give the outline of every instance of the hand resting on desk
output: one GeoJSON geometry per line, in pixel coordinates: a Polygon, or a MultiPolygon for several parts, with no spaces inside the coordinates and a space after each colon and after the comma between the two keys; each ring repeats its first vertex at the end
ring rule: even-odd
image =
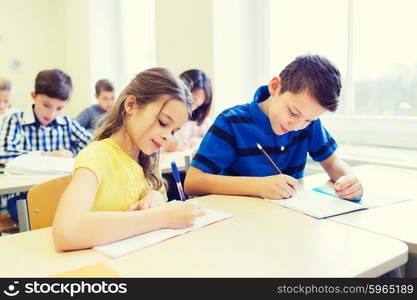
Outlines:
{"type": "Polygon", "coordinates": [[[363,193],[363,187],[361,183],[356,176],[352,175],[347,175],[337,178],[339,179],[335,182],[334,187],[335,192],[339,197],[350,200],[355,200],[360,199],[363,193]]]}

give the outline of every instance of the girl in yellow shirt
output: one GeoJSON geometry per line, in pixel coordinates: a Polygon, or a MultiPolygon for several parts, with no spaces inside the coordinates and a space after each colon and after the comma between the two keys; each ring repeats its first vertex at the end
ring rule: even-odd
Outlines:
{"type": "Polygon", "coordinates": [[[206,214],[199,203],[173,201],[165,203],[166,197],[164,185],[158,167],[160,149],[188,119],[190,115],[192,98],[190,92],[174,74],[163,68],[154,68],[139,73],[122,92],[113,108],[106,117],[106,122],[98,129],[96,139],[78,154],[76,159],[72,180],[60,200],[56,213],[53,226],[53,235],[55,244],[58,250],[68,250],[88,248],[107,243],[161,228],[182,228],[194,223],[195,218],[206,214]]]}

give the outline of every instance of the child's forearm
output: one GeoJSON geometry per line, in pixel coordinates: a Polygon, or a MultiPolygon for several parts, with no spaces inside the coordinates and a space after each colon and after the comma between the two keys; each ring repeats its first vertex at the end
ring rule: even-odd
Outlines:
{"type": "Polygon", "coordinates": [[[259,177],[228,176],[208,174],[203,172],[198,169],[191,167],[185,179],[185,190],[186,194],[193,195],[215,194],[238,195],[259,196],[258,181],[259,177]]]}
{"type": "Polygon", "coordinates": [[[344,161],[337,157],[331,157],[321,163],[323,167],[333,182],[337,181],[341,176],[348,175],[353,175],[353,171],[351,167],[346,163],[344,161]]]}
{"type": "Polygon", "coordinates": [[[67,223],[65,229],[53,227],[54,241],[59,251],[82,249],[88,248],[112,242],[150,231],[165,227],[165,221],[166,217],[164,213],[165,208],[159,208],[127,212],[91,212],[77,216],[72,220],[71,225],[67,223]]]}

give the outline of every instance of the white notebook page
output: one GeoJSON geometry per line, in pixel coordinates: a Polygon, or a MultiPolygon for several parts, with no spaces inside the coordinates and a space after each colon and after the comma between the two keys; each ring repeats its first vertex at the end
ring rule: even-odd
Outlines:
{"type": "Polygon", "coordinates": [[[207,215],[197,218],[194,224],[188,227],[180,229],[162,229],[142,234],[126,239],[112,243],[100,246],[92,248],[110,257],[114,258],[119,257],[157,243],[165,240],[185,233],[205,226],[230,217],[233,215],[231,214],[205,208],[207,215]]]}
{"type": "Polygon", "coordinates": [[[332,196],[321,193],[308,190],[301,191],[297,191],[295,195],[292,198],[280,200],[275,200],[267,199],[274,203],[282,206],[308,215],[317,218],[324,218],[341,214],[362,209],[365,209],[365,207],[352,201],[340,199],[332,196]]]}

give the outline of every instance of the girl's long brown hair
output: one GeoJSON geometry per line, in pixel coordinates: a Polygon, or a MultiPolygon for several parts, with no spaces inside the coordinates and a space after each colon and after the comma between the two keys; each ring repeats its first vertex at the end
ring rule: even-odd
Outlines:
{"type": "MultiPolygon", "coordinates": [[[[191,93],[184,83],[175,75],[166,69],[162,68],[151,68],[138,74],[121,93],[115,105],[108,113],[103,116],[104,122],[96,132],[95,140],[101,140],[109,137],[123,127],[126,114],[124,107],[125,100],[130,96],[135,96],[137,107],[143,107],[150,103],[155,101],[163,95],[168,95],[170,99],[175,99],[184,102],[187,108],[190,117],[191,111],[192,98],[191,93]]],[[[145,176],[152,185],[154,189],[158,190],[162,187],[163,181],[158,172],[159,156],[160,152],[158,151],[150,155],[147,155],[140,151],[137,160],[138,164],[143,168],[145,176]]]]}

